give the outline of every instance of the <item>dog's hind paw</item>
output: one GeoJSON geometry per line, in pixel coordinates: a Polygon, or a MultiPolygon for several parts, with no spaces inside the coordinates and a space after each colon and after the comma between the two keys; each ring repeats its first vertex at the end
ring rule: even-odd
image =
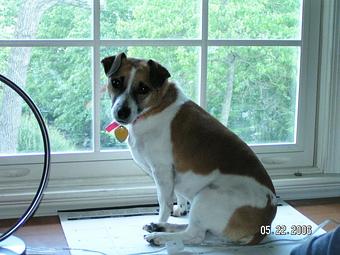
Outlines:
{"type": "Polygon", "coordinates": [[[150,233],[155,232],[164,232],[165,230],[165,228],[156,223],[149,223],[151,224],[147,224],[143,226],[143,230],[144,230],[150,233]]]}
{"type": "Polygon", "coordinates": [[[187,206],[179,205],[174,205],[173,208],[173,210],[171,214],[172,216],[177,217],[188,215],[186,214],[188,213],[187,206]]]}

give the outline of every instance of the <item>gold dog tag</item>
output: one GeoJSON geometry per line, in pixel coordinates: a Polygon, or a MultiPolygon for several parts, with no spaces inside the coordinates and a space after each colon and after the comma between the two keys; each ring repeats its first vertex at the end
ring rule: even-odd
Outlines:
{"type": "Polygon", "coordinates": [[[114,131],[114,135],[115,134],[117,140],[122,143],[123,142],[125,141],[128,136],[128,129],[123,126],[121,126],[117,127],[114,131]]]}

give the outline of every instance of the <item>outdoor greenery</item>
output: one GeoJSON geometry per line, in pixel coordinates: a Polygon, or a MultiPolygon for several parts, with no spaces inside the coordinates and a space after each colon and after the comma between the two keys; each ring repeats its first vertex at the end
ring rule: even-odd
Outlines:
{"type": "MultiPolygon", "coordinates": [[[[265,46],[259,47],[210,47],[208,53],[207,110],[250,144],[267,143],[294,142],[299,61],[300,47],[265,46]]],[[[52,147],[53,151],[88,150],[93,149],[92,112],[93,107],[92,94],[92,47],[33,47],[31,53],[27,74],[26,84],[22,84],[40,108],[49,127],[52,139],[52,147]]],[[[101,2],[101,39],[200,39],[200,0],[108,0],[101,2]]],[[[209,39],[300,39],[300,0],[209,0],[209,39]]],[[[152,58],[166,67],[172,75],[171,79],[180,85],[186,94],[195,101],[198,101],[200,46],[170,46],[166,47],[101,47],[101,58],[123,51],[129,56],[139,57],[147,59],[152,58]]],[[[34,38],[45,39],[90,39],[92,27],[91,10],[90,1],[75,0],[63,1],[54,0],[50,7],[42,15],[34,38]]],[[[22,111],[20,132],[17,150],[24,152],[41,151],[42,146],[39,142],[39,131],[28,109],[24,107],[22,111]]],[[[16,39],[16,26],[23,1],[0,0],[0,39],[16,39]]],[[[103,92],[101,102],[101,130],[111,121],[110,108],[111,104],[107,95],[103,92]]],[[[115,140],[113,136],[102,131],[101,136],[101,148],[120,148],[124,147],[115,140]]],[[[0,72],[6,76],[11,48],[4,47],[0,49],[0,72]]],[[[105,86],[106,79],[102,70],[101,79],[95,86],[105,86]]],[[[0,86],[0,108],[4,89],[0,86]]],[[[28,0],[26,2],[44,2],[49,0],[28,0]]]]}

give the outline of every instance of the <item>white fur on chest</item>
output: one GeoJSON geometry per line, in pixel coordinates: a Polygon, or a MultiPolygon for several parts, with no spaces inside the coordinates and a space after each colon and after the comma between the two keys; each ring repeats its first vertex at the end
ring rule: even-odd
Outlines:
{"type": "Polygon", "coordinates": [[[164,169],[170,171],[172,170],[173,161],[171,135],[171,123],[181,106],[187,99],[181,92],[176,101],[165,109],[160,113],[148,117],[129,127],[129,135],[128,144],[133,158],[143,169],[149,173],[154,169],[164,169]]]}

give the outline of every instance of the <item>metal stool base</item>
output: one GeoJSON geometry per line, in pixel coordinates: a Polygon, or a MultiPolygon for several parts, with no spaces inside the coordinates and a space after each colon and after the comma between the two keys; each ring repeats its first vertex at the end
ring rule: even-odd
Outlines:
{"type": "MultiPolygon", "coordinates": [[[[19,238],[12,235],[0,243],[0,255],[25,255],[26,247],[26,246],[23,240],[19,238]]],[[[1,233],[0,235],[1,237],[1,233]]]]}

